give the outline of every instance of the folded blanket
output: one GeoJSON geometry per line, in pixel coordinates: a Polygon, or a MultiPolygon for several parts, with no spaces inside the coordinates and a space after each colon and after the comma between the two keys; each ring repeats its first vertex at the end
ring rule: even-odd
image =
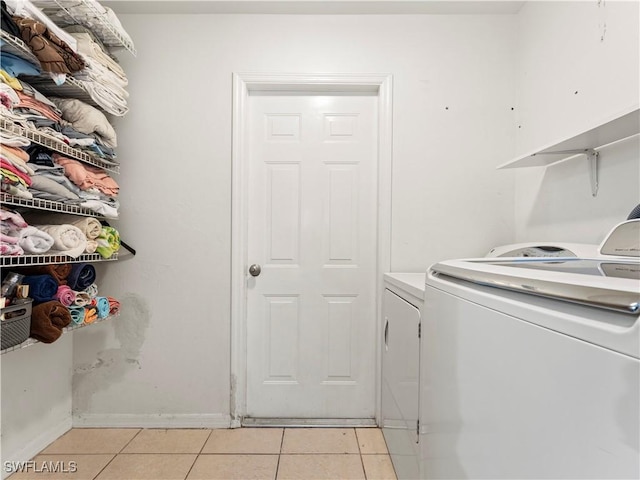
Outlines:
{"type": "Polygon", "coordinates": [[[65,285],[60,285],[55,295],[55,299],[67,307],[72,306],[76,298],[76,293],[69,286],[65,285]]]}
{"type": "Polygon", "coordinates": [[[56,281],[59,285],[66,284],[66,279],[70,272],[71,272],[72,264],[54,264],[52,265],[34,266],[25,268],[24,273],[28,275],[35,275],[46,274],[52,276],[56,281]]]}
{"type": "Polygon", "coordinates": [[[112,297],[107,297],[109,304],[110,309],[109,314],[114,316],[119,314],[120,306],[120,302],[116,299],[112,297]]]}
{"type": "Polygon", "coordinates": [[[62,329],[70,324],[71,320],[71,316],[68,309],[59,302],[54,300],[34,306],[32,310],[30,336],[44,343],[51,343],[58,339],[62,333],[62,329]]]}
{"type": "Polygon", "coordinates": [[[27,227],[28,225],[20,214],[16,212],[0,209],[0,219],[4,225],[9,228],[18,229],[27,227]]]}
{"type": "Polygon", "coordinates": [[[102,229],[100,236],[96,239],[98,243],[98,246],[96,250],[103,258],[110,258],[113,254],[119,250],[120,246],[120,239],[118,231],[114,228],[104,226],[102,229]]]}
{"type": "Polygon", "coordinates": [[[86,324],[90,324],[94,322],[98,317],[97,308],[95,307],[86,307],[85,310],[85,314],[84,323],[86,324]]]}
{"type": "Polygon", "coordinates": [[[91,297],[85,292],[81,292],[75,291],[76,297],[74,301],[74,306],[76,306],[83,307],[87,305],[90,305],[91,301],[91,297]]]}
{"type": "Polygon", "coordinates": [[[85,134],[95,134],[99,136],[106,146],[114,148],[117,146],[117,137],[114,129],[104,114],[93,106],[89,105],[78,99],[68,98],[49,97],[58,107],[62,111],[62,115],[64,119],[72,124],[74,129],[85,134]]]}
{"type": "Polygon", "coordinates": [[[67,285],[72,289],[76,291],[83,291],[96,281],[96,272],[93,265],[86,263],[78,263],[72,265],[71,271],[67,278],[67,285]]]}
{"type": "Polygon", "coordinates": [[[70,313],[72,322],[76,325],[84,324],[85,314],[85,308],[82,306],[69,306],[68,309],[70,313]]]}
{"type": "Polygon", "coordinates": [[[87,241],[86,237],[79,228],[69,224],[65,224],[61,225],[40,225],[36,227],[54,237],[54,242],[52,249],[66,255],[76,258],[84,253],[87,241]]]}
{"type": "Polygon", "coordinates": [[[22,281],[22,284],[29,285],[29,296],[34,299],[34,304],[47,302],[54,299],[58,289],[58,284],[52,276],[44,274],[44,275],[25,276],[22,281]]]}
{"type": "Polygon", "coordinates": [[[107,297],[95,297],[92,301],[91,305],[96,308],[98,318],[106,318],[109,314],[110,310],[110,306],[109,301],[107,297]]]}
{"type": "Polygon", "coordinates": [[[50,250],[54,243],[53,237],[47,233],[33,226],[29,226],[19,231],[19,244],[27,254],[42,254],[50,250]]]}

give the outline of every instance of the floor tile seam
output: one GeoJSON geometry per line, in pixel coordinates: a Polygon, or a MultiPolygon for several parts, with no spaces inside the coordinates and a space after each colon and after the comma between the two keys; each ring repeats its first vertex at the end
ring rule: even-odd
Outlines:
{"type": "Polygon", "coordinates": [[[141,428],[139,428],[137,433],[122,447],[118,453],[120,453],[129,445],[134,441],[133,440],[144,430],[141,428]]]}
{"type": "Polygon", "coordinates": [[[117,456],[119,454],[112,454],[112,458],[99,470],[93,478],[93,480],[96,480],[114,460],[117,456]]]}

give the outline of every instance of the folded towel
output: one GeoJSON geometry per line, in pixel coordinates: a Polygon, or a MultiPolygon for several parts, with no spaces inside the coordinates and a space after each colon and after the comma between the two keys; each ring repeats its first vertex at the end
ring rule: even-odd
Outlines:
{"type": "Polygon", "coordinates": [[[114,316],[119,314],[120,306],[120,302],[116,299],[112,297],[107,297],[109,304],[110,309],[109,314],[114,316]]]}
{"type": "Polygon", "coordinates": [[[44,275],[25,276],[22,280],[22,284],[29,285],[29,296],[34,300],[34,304],[48,302],[54,299],[58,289],[58,284],[52,276],[44,274],[44,275]]]}
{"type": "Polygon", "coordinates": [[[97,284],[94,283],[92,284],[83,291],[86,293],[93,299],[98,296],[98,289],[97,284]]]}
{"type": "Polygon", "coordinates": [[[102,225],[96,218],[92,217],[86,217],[76,221],[72,223],[81,230],[85,235],[88,240],[95,240],[100,234],[102,229],[102,225]]]}
{"type": "Polygon", "coordinates": [[[72,306],[76,298],[76,294],[69,286],[65,285],[60,285],[54,298],[67,307],[72,306]]]}
{"type": "Polygon", "coordinates": [[[83,291],[96,281],[96,272],[93,265],[86,263],[76,263],[78,264],[73,264],[70,272],[67,278],[67,284],[72,290],[79,291],[83,291]]]}
{"type": "Polygon", "coordinates": [[[58,339],[62,333],[62,329],[70,324],[71,320],[71,316],[69,310],[59,302],[54,300],[34,306],[32,310],[30,336],[44,343],[51,343],[58,339]]]}
{"type": "Polygon", "coordinates": [[[24,269],[24,273],[28,275],[33,275],[46,274],[52,276],[56,281],[59,285],[66,284],[66,279],[70,272],[71,272],[72,264],[55,264],[51,265],[35,266],[29,267],[24,269]]]}
{"type": "Polygon", "coordinates": [[[98,244],[96,240],[87,240],[87,245],[85,249],[85,253],[90,254],[91,254],[95,253],[98,246],[98,244]]]}
{"type": "Polygon", "coordinates": [[[54,243],[53,237],[47,233],[33,226],[30,226],[19,230],[19,244],[27,254],[42,254],[50,250],[54,243]]]}
{"type": "Polygon", "coordinates": [[[96,250],[103,258],[110,258],[113,254],[119,250],[120,246],[120,239],[118,231],[114,228],[105,226],[102,229],[100,236],[96,239],[98,243],[98,246],[96,250]]]}
{"type": "Polygon", "coordinates": [[[85,307],[85,314],[84,323],[86,324],[90,324],[94,322],[98,317],[97,308],[95,307],[85,307]]]}
{"type": "Polygon", "coordinates": [[[82,306],[69,306],[68,309],[70,313],[72,322],[76,325],[84,324],[85,314],[85,308],[82,306]]]}
{"type": "Polygon", "coordinates": [[[95,307],[97,311],[98,318],[106,318],[109,314],[110,310],[110,306],[109,301],[106,297],[95,297],[92,301],[91,305],[95,307]]]}
{"type": "Polygon", "coordinates": [[[90,304],[91,303],[91,299],[89,295],[85,292],[80,292],[76,291],[76,297],[74,301],[74,306],[78,306],[83,307],[90,304]]]}
{"type": "Polygon", "coordinates": [[[54,241],[52,249],[66,255],[76,258],[85,252],[87,240],[85,234],[76,226],[68,224],[64,224],[62,225],[43,225],[37,226],[39,229],[47,233],[53,237],[54,241]]]}

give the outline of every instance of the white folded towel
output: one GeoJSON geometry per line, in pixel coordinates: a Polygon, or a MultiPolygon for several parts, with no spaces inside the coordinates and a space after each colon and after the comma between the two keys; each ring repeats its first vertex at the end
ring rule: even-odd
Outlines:
{"type": "Polygon", "coordinates": [[[33,226],[29,226],[20,230],[18,243],[27,254],[42,254],[48,252],[52,247],[54,243],[54,240],[52,236],[46,232],[39,229],[33,226]]]}
{"type": "Polygon", "coordinates": [[[51,250],[76,258],[84,253],[87,245],[87,240],[85,234],[76,226],[68,224],[60,225],[37,225],[36,227],[52,236],[54,240],[51,250]]]}

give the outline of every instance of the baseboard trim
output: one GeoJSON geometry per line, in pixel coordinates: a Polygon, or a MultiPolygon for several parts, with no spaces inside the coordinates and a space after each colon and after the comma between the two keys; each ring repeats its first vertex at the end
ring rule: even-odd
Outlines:
{"type": "Polygon", "coordinates": [[[359,419],[324,419],[302,418],[258,418],[246,417],[242,419],[242,427],[253,427],[257,426],[268,427],[348,427],[377,427],[376,420],[371,418],[359,419]]]}
{"type": "MultiPolygon", "coordinates": [[[[72,428],[72,419],[69,417],[47,431],[42,433],[39,435],[25,446],[15,453],[2,451],[2,457],[3,461],[29,461],[48,446],[72,428]]],[[[8,477],[10,473],[6,471],[2,467],[2,480],[8,477]]]]}
{"type": "Polygon", "coordinates": [[[78,428],[168,428],[200,428],[223,429],[230,428],[231,422],[230,416],[225,414],[81,414],[73,416],[73,427],[78,428]]]}

